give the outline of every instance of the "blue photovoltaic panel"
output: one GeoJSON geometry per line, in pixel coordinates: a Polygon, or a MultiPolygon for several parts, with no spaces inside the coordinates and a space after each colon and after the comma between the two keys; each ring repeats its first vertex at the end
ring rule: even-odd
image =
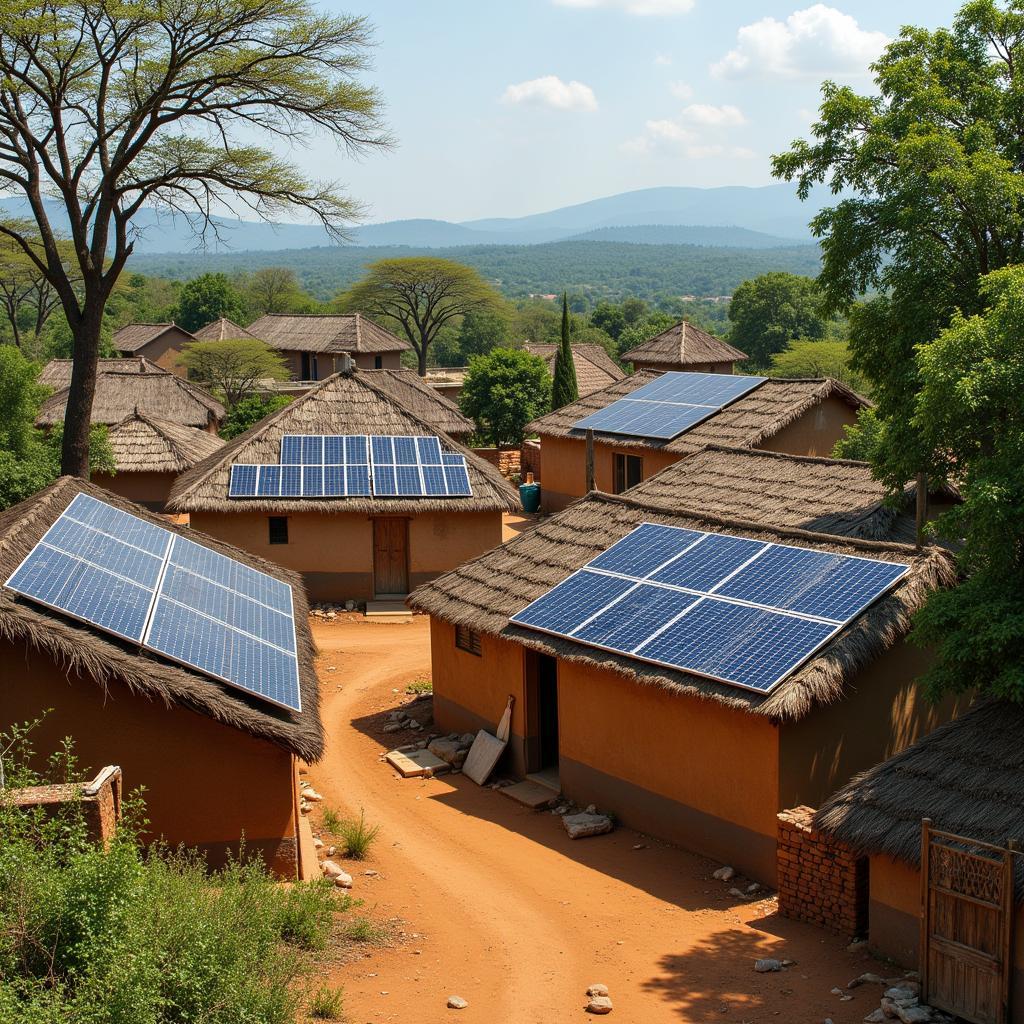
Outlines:
{"type": "Polygon", "coordinates": [[[346,495],[351,496],[371,496],[371,490],[370,471],[368,465],[350,465],[346,466],[346,495]]]}
{"type": "Polygon", "coordinates": [[[398,494],[395,476],[395,467],[386,465],[375,465],[373,469],[372,485],[373,493],[377,496],[394,496],[398,494]]]}
{"type": "Polygon", "coordinates": [[[420,463],[424,465],[438,465],[442,464],[442,451],[439,439],[434,436],[421,436],[416,439],[418,450],[420,463]]]}
{"type": "Polygon", "coordinates": [[[301,462],[301,449],[302,435],[286,435],[281,438],[280,457],[280,464],[296,464],[301,462]]]}
{"type": "Polygon", "coordinates": [[[260,465],[257,484],[257,497],[272,497],[280,495],[281,479],[281,467],[276,465],[260,465]]]}
{"type": "Polygon", "coordinates": [[[462,465],[465,461],[465,457],[459,453],[443,452],[442,455],[442,463],[445,465],[462,465]]]}
{"type": "Polygon", "coordinates": [[[347,435],[345,441],[346,463],[350,465],[360,464],[365,465],[369,464],[368,440],[366,435],[347,435]]]}
{"type": "Polygon", "coordinates": [[[472,490],[466,466],[446,465],[444,471],[449,496],[472,496],[472,490]]]}
{"type": "Polygon", "coordinates": [[[766,378],[723,374],[668,372],[607,406],[576,422],[573,429],[587,430],[666,440],[676,437],[763,383],[766,378]]]}
{"type": "Polygon", "coordinates": [[[235,464],[231,466],[229,489],[229,497],[250,497],[256,495],[256,489],[258,466],[252,465],[235,464]]]}
{"type": "Polygon", "coordinates": [[[303,436],[301,439],[301,463],[308,465],[315,465],[322,464],[324,460],[324,454],[323,437],[319,436],[303,436]]]}
{"type": "Polygon", "coordinates": [[[320,465],[304,465],[302,468],[301,491],[303,497],[322,497],[324,493],[324,467],[320,465]]]}
{"type": "Polygon", "coordinates": [[[326,465],[342,465],[346,462],[345,455],[345,440],[344,436],[336,435],[324,436],[323,443],[323,460],[326,465]]]}
{"type": "Polygon", "coordinates": [[[370,437],[371,443],[372,460],[373,464],[394,464],[395,461],[394,456],[393,441],[391,436],[381,435],[374,435],[370,437]]]}
{"type": "Polygon", "coordinates": [[[346,467],[342,465],[325,465],[323,469],[323,496],[328,497],[346,497],[345,475],[346,467]]]}
{"type": "Polygon", "coordinates": [[[737,537],[644,523],[511,619],[514,623],[763,693],[773,688],[908,572],[907,565],[737,537]]]}
{"type": "Polygon", "coordinates": [[[280,497],[299,497],[302,493],[302,465],[282,465],[280,469],[280,497]]]}
{"type": "Polygon", "coordinates": [[[422,471],[425,494],[433,496],[442,496],[447,495],[448,491],[444,467],[440,465],[425,465],[421,467],[422,471]]]}
{"type": "Polygon", "coordinates": [[[401,496],[419,496],[425,492],[421,481],[418,467],[414,465],[400,465],[395,466],[396,486],[397,494],[401,496]]]}
{"type": "Polygon", "coordinates": [[[62,516],[75,520],[152,554],[163,556],[167,545],[167,532],[158,527],[85,494],[77,494],[62,516]]]}
{"type": "Polygon", "coordinates": [[[46,544],[58,550],[72,555],[80,560],[153,590],[157,584],[163,562],[162,555],[152,554],[75,520],[65,515],[59,518],[48,531],[43,539],[46,544]]]}
{"type": "Polygon", "coordinates": [[[403,465],[417,465],[419,460],[417,452],[416,438],[412,436],[397,436],[393,438],[394,451],[395,455],[394,461],[398,464],[403,465]]]}

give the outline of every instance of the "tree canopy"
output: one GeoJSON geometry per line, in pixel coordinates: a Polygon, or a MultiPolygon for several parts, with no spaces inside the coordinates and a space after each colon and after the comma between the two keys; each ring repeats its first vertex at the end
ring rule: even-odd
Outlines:
{"type": "Polygon", "coordinates": [[[823,337],[825,325],[819,313],[819,296],[817,286],[813,279],[784,272],[768,272],[743,283],[734,291],[727,314],[731,325],[729,342],[747,353],[752,367],[767,367],[776,353],[783,352],[789,343],[799,338],[816,339],[823,337]]]}
{"type": "Polygon", "coordinates": [[[770,376],[786,378],[834,378],[861,392],[866,391],[866,383],[861,375],[851,368],[848,342],[836,340],[799,339],[790,343],[786,349],[773,355],[769,366],[762,371],[770,376]]]}
{"type": "Polygon", "coordinates": [[[495,447],[522,444],[526,424],[549,409],[551,394],[551,377],[543,360],[522,350],[496,349],[487,355],[472,357],[465,377],[460,397],[460,405],[463,412],[475,421],[478,433],[495,447]]]}
{"type": "Polygon", "coordinates": [[[569,313],[567,296],[563,293],[563,299],[560,342],[555,357],[551,398],[551,409],[557,409],[579,399],[578,385],[571,343],[569,313]]]}
{"type": "Polygon", "coordinates": [[[245,338],[190,342],[183,347],[181,360],[191,376],[207,384],[224,396],[226,406],[231,410],[254,392],[261,380],[287,380],[289,375],[284,359],[264,342],[256,339],[245,338]]]}
{"type": "Polygon", "coordinates": [[[243,298],[224,273],[207,273],[188,281],[181,290],[174,320],[181,327],[188,331],[193,332],[213,321],[223,317],[238,322],[245,319],[243,298]]]}

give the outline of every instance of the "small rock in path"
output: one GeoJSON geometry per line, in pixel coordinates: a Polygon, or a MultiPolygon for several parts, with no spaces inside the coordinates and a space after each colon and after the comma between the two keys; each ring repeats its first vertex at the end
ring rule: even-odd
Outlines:
{"type": "Polygon", "coordinates": [[[754,965],[754,970],[759,973],[777,972],[782,970],[782,964],[778,959],[766,958],[757,960],[754,965]]]}
{"type": "Polygon", "coordinates": [[[849,990],[865,984],[885,984],[885,979],[875,973],[867,972],[852,980],[846,985],[849,990]]]}
{"type": "Polygon", "coordinates": [[[724,881],[730,881],[735,875],[735,870],[730,866],[722,866],[713,873],[713,878],[724,881]]]}
{"type": "Polygon", "coordinates": [[[325,877],[334,879],[343,873],[343,869],[338,865],[329,859],[323,861],[321,865],[321,869],[325,877]]]}
{"type": "Polygon", "coordinates": [[[352,877],[342,870],[338,875],[334,877],[334,882],[337,887],[351,890],[353,883],[352,877]]]}
{"type": "Polygon", "coordinates": [[[882,1024],[887,1019],[884,1012],[880,1007],[863,1018],[865,1024],[882,1024]]]}
{"type": "Polygon", "coordinates": [[[464,1009],[469,1005],[467,1001],[461,997],[456,995],[452,995],[448,997],[447,1004],[447,1008],[458,1009],[464,1009]]]}
{"type": "Polygon", "coordinates": [[[586,995],[590,997],[601,996],[608,996],[609,991],[606,985],[598,983],[589,986],[586,991],[586,995]]]}
{"type": "Polygon", "coordinates": [[[586,1011],[592,1014],[599,1015],[604,1015],[612,1012],[613,1007],[611,999],[607,996],[595,996],[590,998],[586,1007],[586,1011]]]}
{"type": "Polygon", "coordinates": [[[589,813],[565,815],[562,820],[570,839],[578,839],[610,832],[614,829],[611,819],[606,816],[589,813]]]}

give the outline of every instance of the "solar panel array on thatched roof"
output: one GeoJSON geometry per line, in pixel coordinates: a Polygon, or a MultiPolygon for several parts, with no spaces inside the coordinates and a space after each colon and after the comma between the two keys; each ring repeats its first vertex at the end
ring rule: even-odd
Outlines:
{"type": "Polygon", "coordinates": [[[931,590],[954,583],[957,574],[951,554],[939,548],[915,549],[906,545],[877,543],[726,519],[620,496],[592,493],[518,538],[460,566],[413,591],[408,604],[448,622],[512,640],[550,655],[617,671],[640,683],[660,686],[671,691],[695,694],[778,720],[800,718],[816,706],[837,700],[854,674],[909,632],[911,617],[931,590]],[[869,608],[766,697],[680,671],[666,669],[565,639],[552,637],[510,624],[511,617],[644,522],[722,533],[831,552],[877,558],[909,565],[911,570],[893,590],[869,608]]]}
{"type": "Polygon", "coordinates": [[[423,420],[435,428],[453,437],[462,438],[472,434],[475,428],[473,421],[464,415],[455,403],[440,393],[413,370],[366,370],[360,369],[359,373],[376,384],[379,389],[385,392],[402,408],[423,420]]]}
{"type": "MultiPolygon", "coordinates": [[[[832,396],[840,400],[856,411],[871,404],[840,382],[833,379],[794,379],[768,378],[756,388],[673,439],[665,441],[633,436],[598,434],[601,443],[616,446],[657,448],[680,454],[691,454],[710,444],[752,448],[778,433],[806,412],[832,396]]],[[[583,439],[586,433],[574,427],[578,421],[659,378],[662,374],[649,370],[641,370],[597,392],[583,396],[579,400],[536,419],[526,426],[527,432],[547,436],[583,439]]]]}
{"type": "MultiPolygon", "coordinates": [[[[625,377],[625,373],[601,345],[585,343],[571,345],[576,373],[579,395],[589,394],[625,377]]],[[[523,348],[529,353],[543,358],[547,363],[549,372],[554,373],[555,356],[560,346],[552,344],[526,343],[523,348]]]]}
{"type": "MultiPolygon", "coordinates": [[[[148,416],[187,426],[203,428],[224,418],[226,414],[224,406],[205,390],[175,374],[127,372],[117,370],[98,373],[92,411],[92,423],[112,425],[119,423],[137,410],[148,416]]],[[[36,423],[40,426],[51,426],[63,422],[70,388],[64,387],[43,401],[36,423]]]]}
{"type": "Polygon", "coordinates": [[[108,438],[117,471],[121,473],[148,472],[182,472],[222,448],[225,442],[216,435],[199,429],[147,416],[140,412],[136,412],[109,429],[108,438]]]}
{"type": "MultiPolygon", "coordinates": [[[[142,374],[151,373],[169,373],[165,369],[143,356],[120,358],[102,358],[98,360],[97,373],[113,372],[142,374]]],[[[39,382],[56,390],[70,385],[73,366],[73,359],[52,359],[43,368],[39,376],[39,382]]]]}
{"type": "Polygon", "coordinates": [[[622,354],[623,361],[660,364],[675,368],[713,363],[741,361],[747,358],[746,353],[684,320],[674,325],[643,343],[622,354]]]}
{"type": "Polygon", "coordinates": [[[84,493],[289,584],[292,588],[302,712],[285,710],[214,680],[206,675],[140,651],[139,647],[21,597],[0,585],[0,637],[21,641],[50,655],[61,667],[79,672],[105,690],[119,685],[167,706],[179,705],[274,743],[308,761],[317,761],[322,754],[324,738],[319,709],[319,691],[314,665],[314,647],[308,624],[308,604],[300,575],[190,529],[181,528],[127,500],[77,478],[63,477],[22,503],[0,513],[0,581],[6,581],[77,494],[84,493]]]}
{"type": "Polygon", "coordinates": [[[873,478],[868,463],[791,455],[748,449],[711,446],[675,463],[626,492],[632,497],[671,508],[686,507],[706,509],[723,517],[870,540],[886,540],[912,544],[917,540],[914,514],[885,505],[886,491],[882,484],[873,478]]]}
{"type": "Polygon", "coordinates": [[[228,318],[222,317],[205,325],[193,334],[197,341],[216,341],[245,339],[260,340],[255,335],[228,318]]]}
{"type": "MultiPolygon", "coordinates": [[[[930,818],[934,828],[999,846],[1009,839],[1024,840],[1024,707],[1015,703],[992,700],[978,705],[959,718],[944,725],[895,756],[858,775],[827,800],[814,816],[815,827],[853,846],[859,853],[883,853],[916,866],[920,864],[922,818],[930,818]]],[[[1024,859],[1017,858],[1017,898],[1024,902],[1024,859]]]]}
{"type": "Polygon", "coordinates": [[[249,325],[248,332],[263,340],[274,349],[329,353],[378,353],[411,350],[410,344],[361,314],[266,314],[249,325]]]}
{"type": "Polygon", "coordinates": [[[177,479],[167,502],[168,512],[214,511],[219,512],[247,511],[314,511],[320,513],[351,511],[380,514],[440,511],[516,511],[519,507],[518,495],[496,469],[435,426],[402,406],[390,391],[396,387],[392,374],[383,385],[377,371],[357,371],[335,374],[287,406],[263,420],[177,479]],[[437,435],[448,450],[465,454],[472,492],[472,497],[418,498],[413,499],[362,497],[314,500],[297,498],[242,499],[228,498],[231,464],[278,464],[282,437],[287,434],[336,434],[437,435]]]}
{"type": "Polygon", "coordinates": [[[112,345],[118,351],[124,353],[132,353],[136,352],[158,338],[168,330],[174,329],[190,337],[189,332],[173,323],[133,323],[120,328],[112,337],[112,345]]]}

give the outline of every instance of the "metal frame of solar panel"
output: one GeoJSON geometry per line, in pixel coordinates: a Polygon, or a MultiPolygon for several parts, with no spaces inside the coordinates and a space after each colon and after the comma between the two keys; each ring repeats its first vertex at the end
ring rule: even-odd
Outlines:
{"type": "Polygon", "coordinates": [[[769,693],[875,601],[899,582],[910,568],[904,564],[645,522],[515,615],[511,623],[671,669],[684,671],[759,693],[769,693]]]}
{"type": "Polygon", "coordinates": [[[6,587],[36,602],[133,643],[284,709],[301,712],[301,705],[292,588],[285,583],[193,541],[80,492],[6,581],[6,587]]]}
{"type": "Polygon", "coordinates": [[[576,422],[572,429],[592,429],[599,432],[668,440],[678,436],[750,392],[765,381],[764,377],[670,371],[603,408],[576,422]]]}

